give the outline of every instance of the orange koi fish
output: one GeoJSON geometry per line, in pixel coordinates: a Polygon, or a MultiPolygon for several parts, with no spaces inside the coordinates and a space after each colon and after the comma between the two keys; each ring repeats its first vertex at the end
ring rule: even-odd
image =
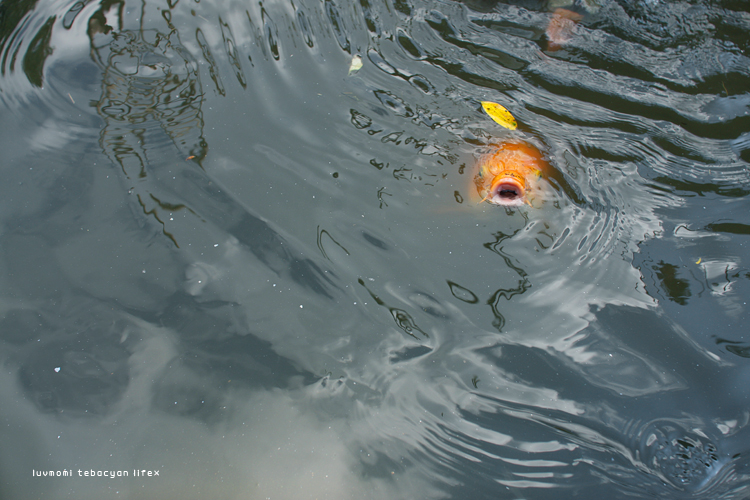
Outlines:
{"type": "Polygon", "coordinates": [[[530,194],[535,188],[535,183],[541,176],[546,164],[540,152],[532,146],[523,143],[507,142],[502,144],[495,150],[485,155],[480,159],[478,171],[474,179],[477,192],[483,201],[505,206],[521,206],[525,204],[531,205],[530,194]]]}

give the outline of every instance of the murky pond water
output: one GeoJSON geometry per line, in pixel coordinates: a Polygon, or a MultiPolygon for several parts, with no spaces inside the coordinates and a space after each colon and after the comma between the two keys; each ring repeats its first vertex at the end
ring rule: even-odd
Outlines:
{"type": "Polygon", "coordinates": [[[0,6],[0,190],[0,498],[440,499],[657,498],[742,499],[750,496],[750,336],[748,328],[750,208],[750,13],[742,1],[603,0],[551,1],[324,0],[224,1],[1,1],[0,6]],[[537,147],[550,165],[533,206],[505,208],[478,201],[472,182],[479,157],[505,140],[537,147]],[[518,119],[519,129],[509,132],[483,113],[481,101],[501,102],[518,119]]]}

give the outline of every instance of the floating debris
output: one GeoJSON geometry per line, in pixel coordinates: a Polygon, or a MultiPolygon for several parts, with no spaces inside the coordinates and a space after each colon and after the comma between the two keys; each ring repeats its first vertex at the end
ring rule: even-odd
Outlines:
{"type": "Polygon", "coordinates": [[[517,124],[516,120],[510,112],[503,106],[497,103],[486,101],[482,101],[481,103],[484,110],[493,120],[507,129],[514,130],[517,128],[517,124]]]}
{"type": "Polygon", "coordinates": [[[363,62],[361,57],[358,55],[353,55],[348,74],[351,75],[356,72],[360,70],[363,66],[363,62]]]}

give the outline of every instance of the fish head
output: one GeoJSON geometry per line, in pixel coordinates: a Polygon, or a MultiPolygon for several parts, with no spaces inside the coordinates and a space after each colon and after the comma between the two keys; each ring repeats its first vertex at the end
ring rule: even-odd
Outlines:
{"type": "Polygon", "coordinates": [[[481,158],[477,174],[474,181],[478,195],[482,201],[508,207],[516,206],[531,205],[530,198],[538,180],[541,176],[545,163],[540,152],[532,146],[522,143],[508,142],[501,145],[481,158]]]}

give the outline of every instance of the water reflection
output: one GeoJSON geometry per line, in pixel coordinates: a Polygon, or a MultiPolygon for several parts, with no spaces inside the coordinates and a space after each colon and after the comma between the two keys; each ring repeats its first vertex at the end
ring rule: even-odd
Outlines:
{"type": "Polygon", "coordinates": [[[41,482],[27,470],[70,468],[162,468],[159,482],[113,481],[111,486],[128,499],[187,496],[313,498],[542,498],[564,496],[743,498],[750,483],[744,456],[748,448],[746,302],[748,291],[744,211],[748,191],[742,86],[747,78],[746,16],[713,2],[587,2],[356,2],[129,2],[118,0],[54,6],[6,3],[2,34],[4,165],[0,339],[6,352],[0,386],[3,419],[14,432],[2,435],[0,480],[9,496],[100,498],[107,485],[89,481],[41,482]],[[503,209],[472,203],[468,195],[474,162],[487,147],[506,139],[523,139],[543,151],[554,168],[546,180],[550,194],[538,208],[503,209]],[[552,52],[547,28],[560,6],[586,10],[552,52]],[[487,99],[508,104],[522,126],[508,133],[484,117],[478,102],[487,99]],[[354,55],[364,61],[360,71],[348,72],[354,55]]]}
{"type": "Polygon", "coordinates": [[[185,160],[200,165],[209,150],[203,135],[203,119],[201,109],[203,94],[196,65],[181,44],[176,29],[164,34],[154,30],[124,30],[121,18],[125,7],[124,2],[109,2],[90,17],[88,33],[91,41],[92,56],[102,70],[102,95],[96,105],[97,111],[106,123],[100,134],[100,145],[111,161],[119,166],[130,184],[129,192],[134,193],[144,215],[153,218],[162,228],[163,234],[179,247],[174,235],[166,229],[166,218],[188,207],[182,203],[169,203],[158,191],[152,190],[152,183],[143,183],[149,175],[150,156],[155,156],[169,144],[176,147],[185,160]]]}

